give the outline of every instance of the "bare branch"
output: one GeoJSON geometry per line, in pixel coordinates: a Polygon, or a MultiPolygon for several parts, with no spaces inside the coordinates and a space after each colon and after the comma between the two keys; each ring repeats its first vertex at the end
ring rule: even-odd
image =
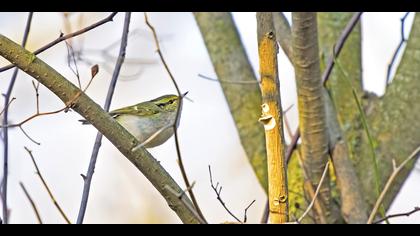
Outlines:
{"type": "MultiPolygon", "coordinates": [[[[14,71],[9,84],[5,97],[4,113],[2,125],[3,133],[3,142],[4,146],[3,151],[3,177],[2,194],[3,220],[6,225],[8,223],[7,200],[8,174],[8,158],[9,150],[8,127],[7,129],[8,121],[8,107],[11,101],[10,100],[11,94],[13,90],[17,78],[18,72],[18,67],[14,71]]],[[[33,12],[29,12],[21,45],[25,47],[28,39],[32,21],[33,12]]]]}
{"type": "Polygon", "coordinates": [[[214,185],[213,180],[211,169],[211,168],[210,164],[208,167],[209,171],[210,181],[211,186],[215,193],[216,193],[217,199],[228,213],[237,221],[240,223],[246,223],[247,217],[247,211],[252,205],[255,201],[254,199],[245,209],[244,217],[244,221],[242,221],[236,216],[231,212],[224,202],[221,197],[222,186],[219,186],[219,182],[218,181],[216,185],[214,185]]]}
{"type": "Polygon", "coordinates": [[[48,194],[53,202],[55,206],[60,213],[61,215],[68,224],[72,224],[71,223],[69,219],[66,215],[62,208],[61,208],[59,204],[56,200],[52,192],[51,191],[42,175],[41,171],[39,169],[31,150],[30,150],[26,147],[24,147],[25,149],[28,153],[31,159],[36,170],[36,173],[39,177],[48,194]]]}
{"type": "Polygon", "coordinates": [[[329,160],[325,166],[324,170],[318,185],[313,198],[305,211],[297,221],[299,223],[303,220],[310,211],[312,208],[319,193],[323,182],[325,178],[328,171],[328,168],[330,163],[329,160]]]}
{"type": "Polygon", "coordinates": [[[172,177],[146,149],[140,149],[132,153],[132,148],[138,144],[138,140],[115,120],[87,95],[76,86],[55,70],[41,59],[33,55],[33,54],[5,36],[0,33],[0,55],[10,62],[14,62],[14,64],[45,86],[52,92],[62,101],[67,104],[80,94],[79,98],[73,102],[71,109],[78,113],[90,123],[99,131],[143,174],[166,201],[170,207],[184,223],[198,223],[200,222],[191,211],[187,208],[172,194],[168,194],[168,190],[164,188],[166,184],[178,192],[182,192],[182,190],[172,177]]]}
{"type": "MultiPolygon", "coordinates": [[[[39,82],[35,85],[36,84],[32,81],[33,86],[36,94],[36,113],[27,118],[20,122],[15,124],[6,124],[6,126],[0,126],[0,128],[8,128],[19,127],[22,132],[29,140],[38,145],[40,145],[40,143],[31,138],[27,132],[23,129],[23,125],[28,122],[37,117],[48,115],[56,114],[62,112],[62,111],[67,112],[74,104],[79,97],[88,89],[96,74],[92,74],[91,78],[86,86],[83,91],[78,92],[75,97],[68,102],[63,108],[54,111],[46,112],[40,112],[39,99],[39,82]]],[[[93,68],[97,68],[96,64],[93,68]]]]}
{"type": "MultiPolygon", "coordinates": [[[[60,37],[59,37],[55,40],[49,43],[33,52],[36,55],[50,48],[63,41],[77,36],[87,32],[100,26],[108,22],[113,21],[114,16],[118,13],[114,12],[107,17],[89,26],[75,32],[65,35],[60,34],[60,37]]],[[[0,72],[2,72],[12,68],[15,67],[12,63],[10,65],[0,68],[0,72]]]]}
{"type": "Polygon", "coordinates": [[[40,144],[42,143],[38,142],[29,136],[29,134],[24,130],[22,126],[19,126],[20,129],[25,136],[31,141],[37,145],[42,145],[40,144]]]}
{"type": "Polygon", "coordinates": [[[7,104],[6,105],[0,113],[0,116],[3,114],[6,109],[8,109],[8,108],[12,102],[17,98],[13,97],[14,98],[10,99],[9,103],[7,104]]]}
{"type": "Polygon", "coordinates": [[[73,48],[71,44],[66,41],[65,41],[68,54],[67,59],[68,66],[71,70],[75,76],[76,76],[79,87],[79,89],[82,89],[80,78],[80,75],[78,69],[77,63],[75,57],[73,48]],[[72,67],[72,62],[75,68],[72,67]]]}
{"type": "Polygon", "coordinates": [[[177,127],[179,123],[180,116],[180,112],[183,101],[183,97],[180,90],[178,85],[165,60],[161,51],[157,34],[154,28],[148,20],[146,11],[144,14],[145,22],[152,32],[154,38],[156,49],[161,61],[165,68],[177,92],[179,99],[175,121],[173,125],[175,144],[178,158],[178,162],[181,172],[184,181],[187,188],[192,201],[196,210],[202,219],[202,220],[206,222],[205,218],[200,208],[193,192],[191,188],[189,188],[190,185],[183,163],[179,143],[178,135],[177,131],[177,127]]]}
{"type": "MultiPolygon", "coordinates": [[[[85,214],[87,206],[90,189],[92,179],[94,172],[99,151],[101,145],[102,137],[103,137],[102,133],[98,132],[95,141],[87,173],[83,179],[84,180],[84,184],[82,196],[77,220],[77,224],[82,224],[85,214]]],[[[128,39],[128,35],[131,15],[131,12],[127,12],[125,16],[123,31],[119,54],[111,81],[109,87],[106,99],[105,101],[104,110],[108,112],[110,108],[111,103],[115,88],[121,68],[125,58],[128,39]]],[[[96,69],[93,69],[92,75],[97,74],[96,69]]]]}
{"type": "MultiPolygon", "coordinates": [[[[410,156],[409,156],[395,169],[393,171],[387,181],[383,190],[379,196],[369,217],[367,224],[372,224],[373,221],[380,207],[383,200],[384,200],[385,196],[392,184],[395,179],[399,173],[409,161],[416,157],[420,151],[420,147],[417,148],[417,149],[412,152],[410,156]]],[[[387,221],[386,217],[383,219],[387,221]]]]}
{"type": "Polygon", "coordinates": [[[255,199],[245,208],[244,213],[244,218],[243,223],[246,223],[247,221],[247,212],[250,207],[254,204],[256,200],[255,199]]]}
{"type": "Polygon", "coordinates": [[[359,12],[355,13],[341,33],[339,38],[333,49],[333,53],[332,54],[329,58],[326,68],[323,73],[322,78],[324,84],[324,86],[327,81],[331,73],[335,63],[335,57],[336,59],[339,55],[348,37],[355,27],[359,21],[363,12],[359,12]]]}
{"type": "Polygon", "coordinates": [[[31,197],[27,190],[22,182],[19,182],[20,185],[22,189],[23,190],[26,197],[29,201],[31,205],[37,219],[39,223],[39,224],[43,224],[43,223],[38,210],[35,203],[31,197]]]}
{"type": "Polygon", "coordinates": [[[257,84],[261,82],[262,81],[254,80],[247,80],[241,81],[229,80],[215,79],[201,74],[197,74],[199,75],[197,76],[207,80],[222,83],[240,84],[257,84]]]}
{"type": "Polygon", "coordinates": [[[405,36],[404,29],[405,21],[408,16],[410,12],[408,12],[400,19],[401,23],[401,39],[399,43],[399,44],[395,50],[391,60],[389,64],[388,65],[387,69],[386,86],[390,83],[391,77],[391,70],[394,65],[395,62],[398,54],[403,45],[403,44],[407,42],[407,38],[405,36]]]}
{"type": "Polygon", "coordinates": [[[405,216],[407,217],[419,211],[420,211],[420,207],[415,207],[414,209],[408,212],[403,213],[393,214],[389,215],[384,218],[381,219],[374,222],[372,223],[374,224],[378,224],[385,221],[390,220],[388,219],[393,218],[405,216]]]}

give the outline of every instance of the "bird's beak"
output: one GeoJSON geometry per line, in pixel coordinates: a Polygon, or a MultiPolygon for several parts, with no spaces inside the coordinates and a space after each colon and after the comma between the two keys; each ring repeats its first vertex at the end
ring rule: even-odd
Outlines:
{"type": "Polygon", "coordinates": [[[185,93],[181,95],[181,100],[185,99],[184,98],[189,101],[192,102],[194,101],[189,98],[185,96],[188,94],[188,91],[186,92],[185,93]]]}
{"type": "Polygon", "coordinates": [[[189,91],[185,92],[185,93],[181,95],[181,98],[183,98],[187,95],[189,91]]]}

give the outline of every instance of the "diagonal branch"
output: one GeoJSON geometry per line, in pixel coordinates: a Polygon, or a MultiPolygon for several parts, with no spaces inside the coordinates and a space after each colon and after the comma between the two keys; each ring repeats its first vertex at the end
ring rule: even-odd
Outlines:
{"type": "Polygon", "coordinates": [[[329,57],[328,62],[326,68],[323,73],[322,78],[324,84],[324,86],[327,81],[331,73],[335,63],[334,59],[338,57],[348,37],[355,27],[359,21],[361,16],[363,12],[358,12],[353,15],[353,16],[342,32],[333,49],[333,54],[329,57]]]}
{"type": "Polygon", "coordinates": [[[314,195],[310,203],[305,211],[299,218],[297,221],[299,223],[305,218],[312,208],[319,194],[320,189],[328,171],[328,168],[330,163],[329,160],[325,166],[323,173],[317,187],[314,195]]]}
{"type": "MultiPolygon", "coordinates": [[[[117,13],[118,12],[114,12],[107,17],[93,24],[75,32],[66,35],[62,35],[53,41],[34,51],[33,54],[37,55],[38,54],[43,52],[48,49],[65,40],[78,36],[98,27],[108,22],[113,21],[113,19],[117,13]]],[[[0,68],[0,72],[2,72],[10,69],[14,67],[16,65],[11,64],[0,68]]]]}
{"type": "Polygon", "coordinates": [[[184,167],[180,150],[179,140],[178,138],[177,127],[179,123],[183,98],[184,97],[181,93],[178,85],[166,62],[160,49],[159,41],[155,30],[148,20],[147,14],[145,11],[144,15],[146,24],[152,32],[154,38],[156,49],[163,64],[172,82],[176,89],[179,99],[180,99],[178,104],[176,116],[175,121],[173,125],[175,144],[178,158],[178,162],[181,172],[184,181],[192,201],[197,212],[205,223],[206,220],[199,206],[194,194],[187,176],[186,171],[184,167]]]}
{"type": "Polygon", "coordinates": [[[40,216],[40,214],[36,205],[29,193],[22,182],[19,182],[19,184],[21,187],[26,197],[30,203],[32,208],[39,223],[39,224],[43,224],[42,220],[40,216]]]}
{"type": "Polygon", "coordinates": [[[401,39],[399,44],[395,50],[391,60],[387,67],[386,86],[390,83],[391,77],[391,70],[393,67],[396,60],[397,56],[401,49],[405,42],[406,44],[407,40],[407,37],[406,39],[404,30],[405,26],[405,21],[408,16],[411,13],[409,12],[408,12],[400,19],[401,23],[401,39]]]}
{"type": "Polygon", "coordinates": [[[25,149],[28,153],[31,159],[36,170],[36,173],[39,177],[49,196],[53,202],[55,206],[60,213],[61,215],[68,224],[72,224],[71,223],[69,219],[55,198],[42,175],[41,171],[40,171],[38,166],[33,155],[31,150],[30,150],[26,147],[24,147],[25,149]]]}
{"type": "MultiPolygon", "coordinates": [[[[15,65],[37,80],[56,95],[66,104],[74,98],[77,94],[81,94],[73,104],[72,109],[78,113],[96,128],[129,160],[138,168],[160,193],[165,199],[169,205],[184,223],[198,223],[200,222],[194,214],[175,196],[167,190],[164,186],[168,186],[181,194],[182,190],[180,187],[152,155],[144,148],[140,148],[134,151],[132,149],[138,145],[138,140],[134,137],[97,104],[78,88],[47,64],[30,52],[20,46],[6,37],[0,34],[0,55],[9,61],[14,61],[15,65]]],[[[191,202],[185,195],[181,198],[187,202],[191,202]]]]}
{"type": "MultiPolygon", "coordinates": [[[[102,136],[103,137],[102,133],[98,132],[95,141],[88,169],[86,174],[83,179],[84,183],[83,191],[77,220],[77,224],[82,224],[86,211],[90,189],[91,183],[93,176],[100,147],[101,147],[102,136]]],[[[104,109],[107,113],[109,111],[112,99],[121,68],[125,58],[127,45],[129,28],[131,13],[127,11],[125,18],[119,55],[116,64],[109,87],[107,95],[105,102],[104,109]]]]}
{"type": "Polygon", "coordinates": [[[393,171],[387,181],[384,188],[378,198],[370,215],[367,224],[372,224],[373,221],[386,195],[386,194],[397,176],[407,163],[414,158],[420,153],[420,147],[417,148],[417,149],[412,152],[410,156],[408,156],[397,168],[394,161],[394,167],[393,171]]]}
{"type": "Polygon", "coordinates": [[[395,214],[388,215],[384,218],[381,219],[374,222],[372,223],[374,224],[378,224],[382,222],[386,221],[392,218],[400,217],[405,216],[407,217],[415,213],[420,211],[420,207],[415,207],[414,209],[408,212],[395,214]]]}

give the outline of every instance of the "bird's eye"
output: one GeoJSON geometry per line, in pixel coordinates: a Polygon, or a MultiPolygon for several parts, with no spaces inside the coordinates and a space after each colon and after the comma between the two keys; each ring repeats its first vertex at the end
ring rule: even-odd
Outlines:
{"type": "Polygon", "coordinates": [[[169,104],[173,104],[175,100],[171,100],[170,99],[169,104]]]}

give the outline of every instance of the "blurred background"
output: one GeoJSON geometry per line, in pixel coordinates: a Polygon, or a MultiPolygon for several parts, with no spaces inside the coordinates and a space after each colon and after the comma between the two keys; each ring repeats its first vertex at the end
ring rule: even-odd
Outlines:
{"type": "MultiPolygon", "coordinates": [[[[182,91],[189,91],[188,97],[193,101],[185,101],[180,126],[178,130],[183,159],[190,181],[195,181],[194,191],[204,214],[209,222],[216,223],[233,220],[218,202],[209,182],[208,165],[212,167],[213,179],[223,186],[222,197],[231,211],[242,218],[245,207],[252,201],[257,200],[248,211],[248,223],[259,223],[263,213],[266,197],[255,176],[246,157],[220,86],[217,82],[201,79],[198,74],[216,78],[206,49],[192,13],[148,13],[149,20],[156,30],[160,41],[162,52],[182,91]]],[[[34,167],[24,146],[31,149],[41,171],[57,200],[72,222],[76,220],[83,188],[83,181],[80,175],[86,173],[97,130],[90,126],[83,126],[77,121],[82,117],[74,111],[36,118],[23,126],[29,135],[42,145],[33,144],[18,128],[9,129],[9,173],[8,206],[11,210],[10,223],[37,223],[35,215],[18,182],[22,181],[36,203],[44,223],[64,223],[35,172],[34,167]]],[[[181,222],[150,183],[109,141],[104,138],[93,179],[85,223],[177,223],[181,222]]],[[[176,91],[158,57],[152,35],[144,22],[144,13],[132,13],[126,58],[112,101],[111,109],[134,104],[176,91]]],[[[103,106],[118,52],[125,13],[118,13],[114,20],[71,40],[73,51],[82,53],[77,64],[83,87],[90,80],[90,66],[99,64],[100,71],[87,91],[87,95],[103,106]]],[[[406,13],[363,13],[362,20],[363,77],[365,89],[382,95],[384,91],[387,66],[400,40],[400,18],[406,13]]],[[[110,13],[34,13],[27,48],[32,51],[56,39],[61,32],[66,33],[73,32],[106,17],[110,13]]],[[[17,98],[9,108],[9,123],[18,123],[36,112],[35,94],[30,77],[20,71],[12,96],[17,98]]],[[[254,70],[258,73],[258,59],[255,12],[232,13],[254,70]]],[[[418,162],[388,213],[402,213],[420,205],[420,167],[418,162]]],[[[283,108],[296,104],[296,93],[292,66],[280,48],[278,59],[283,108]]],[[[177,161],[174,141],[172,137],[166,144],[148,150],[184,189],[184,185],[177,161]]],[[[75,84],[77,80],[67,61],[68,51],[64,41],[38,56],[75,84]]],[[[22,39],[28,13],[0,13],[0,33],[20,43],[22,39]]],[[[53,111],[63,107],[63,103],[53,94],[40,85],[40,111],[53,111]]],[[[6,92],[13,70],[0,73],[0,88],[2,93],[6,92]]],[[[407,218],[395,218],[390,222],[407,223],[420,222],[420,214],[415,214],[407,218]]],[[[297,106],[293,106],[287,116],[292,126],[297,127],[297,106]]],[[[409,34],[414,14],[410,14],[405,23],[405,35],[409,34]]],[[[0,57],[0,67],[9,63],[0,57]]],[[[2,96],[0,104],[4,103],[2,96]]],[[[289,20],[291,15],[286,13],[289,20]]]]}

